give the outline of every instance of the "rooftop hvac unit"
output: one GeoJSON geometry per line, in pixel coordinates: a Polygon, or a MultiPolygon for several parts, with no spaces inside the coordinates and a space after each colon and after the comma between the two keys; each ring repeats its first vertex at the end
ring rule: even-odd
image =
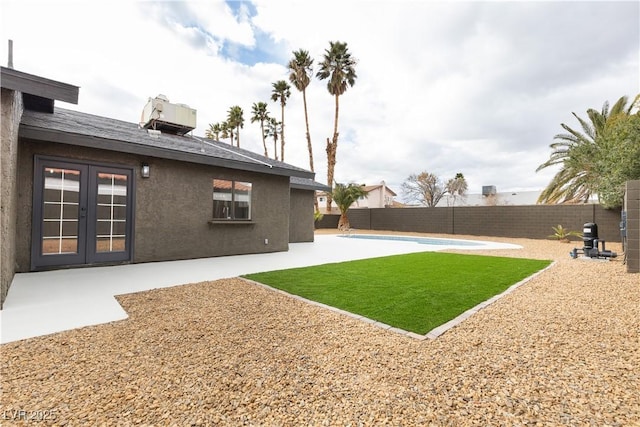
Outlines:
{"type": "Polygon", "coordinates": [[[496,191],[496,186],[492,185],[488,185],[490,186],[482,186],[482,195],[485,196],[493,196],[497,194],[496,191]]]}
{"type": "Polygon", "coordinates": [[[196,110],[184,104],[171,104],[166,96],[161,94],[156,97],[149,99],[143,110],[141,119],[142,125],[145,129],[152,129],[180,135],[187,133],[196,128],[196,110]]]}

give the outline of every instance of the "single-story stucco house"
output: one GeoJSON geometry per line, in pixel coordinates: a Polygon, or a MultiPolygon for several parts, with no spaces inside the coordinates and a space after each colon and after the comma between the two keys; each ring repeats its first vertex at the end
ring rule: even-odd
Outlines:
{"type": "Polygon", "coordinates": [[[1,299],[3,303],[15,273],[47,269],[119,263],[136,263],[282,251],[287,251],[289,242],[308,242],[314,239],[314,191],[330,189],[316,182],[312,172],[216,141],[198,137],[166,127],[154,128],[56,107],[55,100],[77,104],[79,87],[2,67],[1,72],[2,123],[0,200],[2,205],[0,257],[1,299]]]}

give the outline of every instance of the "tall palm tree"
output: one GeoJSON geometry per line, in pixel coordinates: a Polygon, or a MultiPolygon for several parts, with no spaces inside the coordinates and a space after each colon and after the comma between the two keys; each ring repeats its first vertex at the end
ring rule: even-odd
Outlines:
{"type": "Polygon", "coordinates": [[[551,166],[563,165],[539,196],[537,203],[586,203],[597,191],[601,174],[597,170],[597,165],[601,142],[604,137],[609,119],[619,114],[629,114],[633,105],[627,107],[627,97],[621,97],[610,110],[608,101],[604,103],[601,111],[587,109],[588,120],[584,120],[576,114],[572,113],[581,125],[582,132],[575,130],[562,122],[561,126],[567,133],[559,134],[554,137],[555,142],[550,145],[553,151],[549,159],[537,168],[536,172],[551,166]]]}
{"type": "Polygon", "coordinates": [[[455,202],[458,197],[464,197],[468,188],[466,180],[462,173],[457,173],[456,176],[448,181],[445,186],[445,191],[451,195],[453,199],[452,206],[455,206],[455,202]]]}
{"type": "Polygon", "coordinates": [[[267,110],[267,104],[264,102],[260,102],[252,104],[252,112],[251,123],[260,122],[261,134],[264,149],[264,153],[265,157],[268,157],[268,152],[266,144],[266,138],[264,124],[269,118],[269,114],[267,110]]]}
{"type": "Polygon", "coordinates": [[[205,131],[205,137],[211,139],[218,141],[220,137],[220,133],[222,132],[221,124],[220,123],[217,123],[213,124],[209,124],[209,128],[205,131]]]}
{"type": "Polygon", "coordinates": [[[227,121],[224,121],[220,123],[220,135],[222,139],[226,139],[231,137],[231,145],[233,145],[233,135],[232,131],[230,134],[230,130],[229,125],[227,121]]]}
{"type": "Polygon", "coordinates": [[[306,136],[308,147],[310,166],[310,170],[314,173],[314,168],[312,144],[310,135],[307,104],[306,97],[306,89],[310,82],[313,75],[313,68],[312,70],[313,61],[310,57],[308,51],[301,49],[293,52],[294,57],[290,61],[288,65],[290,72],[289,79],[298,90],[302,92],[306,130],[306,136]]]}
{"type": "MultiPolygon", "coordinates": [[[[235,129],[235,133],[236,137],[237,147],[240,147],[240,128],[243,128],[244,122],[243,111],[241,107],[236,105],[231,107],[228,112],[227,122],[228,122],[230,128],[235,129]]],[[[232,146],[233,144],[233,136],[232,138],[232,146]]]]}
{"type": "Polygon", "coordinates": [[[368,194],[365,190],[363,186],[355,184],[343,185],[345,184],[336,183],[333,190],[333,199],[340,210],[341,214],[338,224],[338,229],[344,230],[350,228],[350,224],[347,213],[352,204],[356,202],[361,197],[367,197],[368,194]]]}
{"type": "MultiPolygon", "coordinates": [[[[328,184],[333,182],[338,142],[339,96],[343,94],[349,86],[353,86],[357,77],[355,70],[356,61],[348,51],[347,43],[338,42],[330,42],[330,48],[326,49],[318,73],[315,75],[321,80],[328,79],[327,88],[330,94],[334,96],[335,100],[335,105],[334,128],[332,141],[327,137],[327,161],[328,167],[327,180],[328,184]]],[[[331,193],[327,198],[327,209],[330,209],[332,198],[331,193]]]]}
{"type": "Polygon", "coordinates": [[[281,161],[285,161],[285,146],[284,129],[285,127],[284,110],[287,100],[290,96],[290,86],[285,80],[280,80],[272,84],[273,88],[271,98],[275,102],[280,102],[281,108],[280,135],[281,148],[280,153],[281,161]]]}
{"type": "Polygon", "coordinates": [[[280,131],[280,127],[281,123],[274,118],[269,117],[266,122],[265,137],[272,137],[274,141],[274,160],[278,160],[277,144],[278,138],[278,134],[280,131]]]}

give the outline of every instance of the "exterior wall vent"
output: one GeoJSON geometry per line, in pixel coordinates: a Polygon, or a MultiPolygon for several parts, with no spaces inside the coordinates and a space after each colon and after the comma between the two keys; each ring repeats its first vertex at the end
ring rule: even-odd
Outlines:
{"type": "Polygon", "coordinates": [[[149,98],[143,110],[141,120],[141,126],[146,129],[151,129],[174,134],[182,135],[187,133],[196,128],[196,119],[197,111],[184,104],[176,104],[170,103],[168,98],[164,95],[160,94],[154,98],[149,98]]]}

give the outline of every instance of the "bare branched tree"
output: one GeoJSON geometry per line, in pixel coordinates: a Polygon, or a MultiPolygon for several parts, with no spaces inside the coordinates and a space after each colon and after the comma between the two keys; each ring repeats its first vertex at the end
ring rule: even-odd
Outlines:
{"type": "Polygon", "coordinates": [[[424,171],[419,174],[411,174],[402,185],[402,191],[406,200],[417,202],[425,206],[431,207],[435,207],[444,195],[446,192],[445,186],[441,179],[434,174],[424,171]]]}

